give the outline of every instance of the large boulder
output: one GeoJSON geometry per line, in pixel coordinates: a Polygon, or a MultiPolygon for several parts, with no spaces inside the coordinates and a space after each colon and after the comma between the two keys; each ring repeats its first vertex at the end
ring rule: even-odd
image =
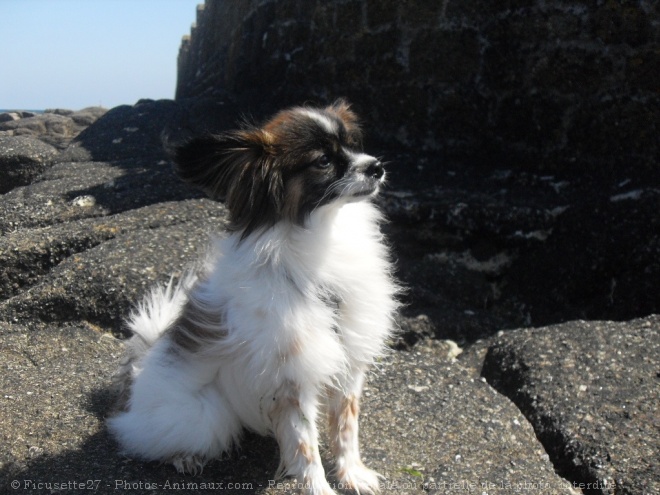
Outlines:
{"type": "Polygon", "coordinates": [[[155,101],[149,100],[141,100],[135,105],[122,105],[112,109],[102,116],[94,126],[86,128],[61,155],[61,161],[109,161],[129,158],[134,159],[146,157],[165,157],[161,135],[164,129],[181,121],[183,116],[181,107],[176,103],[170,100],[155,101]]]}
{"type": "Polygon", "coordinates": [[[47,110],[40,114],[24,111],[8,112],[0,115],[0,170],[2,178],[0,185],[0,195],[10,191],[16,187],[29,184],[58,159],[59,151],[67,147],[78,134],[104,114],[107,110],[100,107],[90,107],[77,111],[59,109],[47,110]]]}
{"type": "Polygon", "coordinates": [[[23,112],[17,111],[9,111],[11,112],[6,112],[0,113],[0,123],[8,122],[17,120],[23,117],[23,112]]]}

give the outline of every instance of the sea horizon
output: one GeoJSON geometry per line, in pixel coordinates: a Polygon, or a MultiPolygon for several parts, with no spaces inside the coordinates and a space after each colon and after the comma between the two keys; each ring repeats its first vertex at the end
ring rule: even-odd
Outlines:
{"type": "Polygon", "coordinates": [[[30,112],[39,114],[43,114],[46,110],[47,109],[39,109],[41,110],[31,109],[14,108],[10,109],[0,109],[0,113],[21,112],[30,112]]]}

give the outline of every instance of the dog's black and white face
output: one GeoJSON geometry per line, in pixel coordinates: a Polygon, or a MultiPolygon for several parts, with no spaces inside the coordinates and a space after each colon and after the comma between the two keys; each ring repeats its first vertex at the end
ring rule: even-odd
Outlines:
{"type": "Polygon", "coordinates": [[[185,180],[203,189],[211,198],[227,202],[234,229],[243,231],[243,237],[260,228],[285,220],[301,225],[316,208],[337,201],[355,201],[375,195],[384,179],[384,168],[377,159],[362,152],[362,135],[356,116],[345,101],[339,100],[332,105],[323,109],[298,107],[278,113],[261,127],[247,126],[237,131],[197,138],[176,149],[174,159],[178,173],[185,180]]]}

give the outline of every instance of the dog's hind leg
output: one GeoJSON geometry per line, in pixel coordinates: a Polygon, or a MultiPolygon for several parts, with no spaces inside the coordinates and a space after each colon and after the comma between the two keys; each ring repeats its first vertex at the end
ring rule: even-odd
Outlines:
{"type": "Polygon", "coordinates": [[[125,453],[149,460],[172,462],[179,471],[195,472],[200,470],[205,462],[226,452],[239,438],[242,428],[240,420],[220,391],[212,373],[204,363],[187,360],[179,360],[178,356],[167,353],[166,342],[155,347],[145,361],[143,370],[135,379],[131,387],[126,409],[108,420],[109,429],[119,441],[125,453]]]}

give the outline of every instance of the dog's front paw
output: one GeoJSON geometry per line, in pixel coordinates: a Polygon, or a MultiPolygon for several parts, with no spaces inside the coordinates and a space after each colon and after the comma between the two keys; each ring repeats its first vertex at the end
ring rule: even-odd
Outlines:
{"type": "Polygon", "coordinates": [[[331,487],[327,481],[324,477],[315,478],[313,479],[306,477],[303,485],[303,489],[301,492],[305,495],[337,495],[335,491],[331,487]]]}
{"type": "Polygon", "coordinates": [[[206,463],[206,459],[200,456],[194,455],[182,455],[174,457],[169,460],[179,473],[196,475],[199,471],[201,474],[206,463]]]}
{"type": "Polygon", "coordinates": [[[385,478],[375,471],[368,468],[360,462],[338,470],[337,475],[341,483],[347,488],[354,490],[360,495],[371,494],[376,494],[380,492],[380,482],[385,478]]]}

